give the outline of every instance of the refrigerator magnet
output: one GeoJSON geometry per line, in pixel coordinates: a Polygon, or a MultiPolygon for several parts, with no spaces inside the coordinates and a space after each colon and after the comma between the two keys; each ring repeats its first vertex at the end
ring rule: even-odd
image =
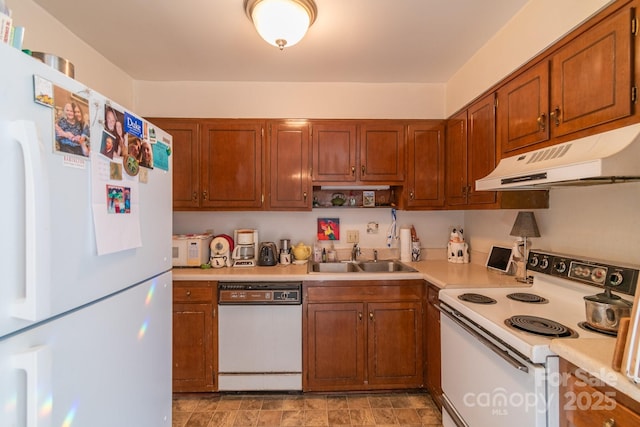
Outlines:
{"type": "Polygon", "coordinates": [[[128,155],[124,160],[123,165],[126,173],[131,176],[135,176],[138,175],[140,169],[139,164],[136,158],[130,155],[128,155]]]}

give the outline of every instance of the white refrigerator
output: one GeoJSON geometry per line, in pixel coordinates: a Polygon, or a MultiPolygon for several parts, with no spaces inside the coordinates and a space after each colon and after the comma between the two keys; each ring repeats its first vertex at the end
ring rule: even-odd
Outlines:
{"type": "MultiPolygon", "coordinates": [[[[135,119],[135,115],[78,82],[13,48],[0,43],[0,184],[2,188],[0,215],[0,383],[0,426],[111,427],[115,426],[158,427],[171,425],[171,318],[172,284],[171,270],[172,182],[170,150],[138,175],[123,173],[124,161],[118,157],[97,161],[93,156],[104,144],[105,110],[110,107],[135,119]],[[55,142],[57,109],[43,96],[35,103],[36,88],[44,83],[67,90],[69,96],[84,98],[89,111],[90,142],[91,156],[61,153],[55,142]],[[108,187],[100,181],[123,183],[121,187],[133,194],[116,212],[109,204],[108,187]]],[[[142,120],[145,133],[150,129],[154,138],[170,147],[172,137],[142,120]]]]}

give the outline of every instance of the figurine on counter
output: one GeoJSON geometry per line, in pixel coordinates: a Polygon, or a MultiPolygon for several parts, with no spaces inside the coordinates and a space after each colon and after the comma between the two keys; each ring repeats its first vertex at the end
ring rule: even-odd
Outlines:
{"type": "Polygon", "coordinates": [[[463,229],[459,229],[453,228],[451,232],[450,237],[447,248],[448,252],[447,257],[449,262],[454,263],[469,263],[469,259],[468,244],[464,240],[463,233],[463,229]]]}

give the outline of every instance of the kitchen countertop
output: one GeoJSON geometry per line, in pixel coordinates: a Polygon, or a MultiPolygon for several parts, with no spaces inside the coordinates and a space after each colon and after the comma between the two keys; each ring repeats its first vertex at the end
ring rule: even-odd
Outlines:
{"type": "MultiPolygon", "coordinates": [[[[484,266],[476,263],[460,264],[450,263],[444,259],[428,259],[423,261],[402,263],[417,269],[416,273],[307,273],[307,264],[298,265],[294,264],[286,265],[247,267],[229,267],[217,269],[185,268],[173,268],[173,280],[218,281],[277,281],[298,280],[302,281],[339,280],[386,280],[423,279],[440,288],[526,287],[530,286],[516,281],[514,277],[489,270],[484,266]]],[[[551,350],[560,356],[633,399],[640,402],[640,389],[624,376],[611,368],[616,338],[579,338],[568,340],[552,340],[551,350]]]]}
{"type": "Polygon", "coordinates": [[[625,375],[615,371],[611,368],[616,338],[578,338],[576,339],[553,339],[551,345],[551,350],[558,355],[568,361],[610,386],[640,403],[640,387],[631,382],[625,375]]]}
{"type": "Polygon", "coordinates": [[[299,280],[311,281],[316,280],[386,280],[423,279],[440,288],[461,287],[520,287],[529,285],[518,283],[514,277],[489,270],[484,266],[472,263],[464,264],[458,264],[450,263],[445,260],[427,260],[415,262],[408,262],[402,263],[417,269],[415,273],[400,272],[396,273],[307,273],[307,264],[298,265],[294,264],[286,265],[246,267],[228,267],[216,269],[186,268],[173,268],[173,280],[218,281],[276,281],[299,280]]]}

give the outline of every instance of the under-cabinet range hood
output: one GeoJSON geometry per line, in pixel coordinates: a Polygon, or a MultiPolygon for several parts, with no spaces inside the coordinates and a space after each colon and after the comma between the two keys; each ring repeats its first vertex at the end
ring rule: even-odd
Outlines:
{"type": "Polygon", "coordinates": [[[640,123],[586,137],[519,155],[502,159],[494,171],[485,177],[476,181],[476,190],[507,190],[540,189],[558,186],[606,184],[633,181],[640,181],[640,123]]]}

